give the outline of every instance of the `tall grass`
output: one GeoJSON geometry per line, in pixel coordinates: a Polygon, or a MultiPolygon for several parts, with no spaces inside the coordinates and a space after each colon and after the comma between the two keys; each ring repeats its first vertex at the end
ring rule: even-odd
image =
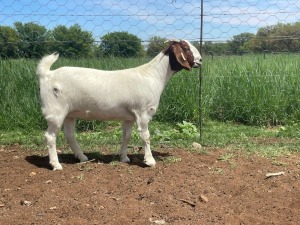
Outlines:
{"type": "Polygon", "coordinates": [[[249,56],[235,56],[223,57],[212,60],[208,60],[204,65],[204,103],[203,107],[206,112],[206,116],[224,121],[237,121],[245,124],[264,125],[268,124],[273,125],[299,120],[300,118],[300,100],[299,96],[300,86],[300,64],[299,55],[268,55],[265,59],[260,55],[253,55],[249,56]]]}
{"type": "Polygon", "coordinates": [[[14,60],[0,61],[0,90],[1,94],[0,101],[0,128],[5,130],[9,130],[15,128],[35,129],[37,127],[44,125],[42,116],[40,112],[39,100],[38,93],[38,81],[35,75],[35,60],[18,59],[20,60],[14,60]]]}
{"type": "MultiPolygon", "coordinates": [[[[242,123],[259,125],[283,123],[300,119],[300,101],[299,97],[300,81],[300,61],[298,55],[268,55],[265,59],[260,55],[251,55],[247,56],[235,56],[208,58],[204,58],[202,72],[203,76],[202,97],[202,107],[205,118],[215,119],[225,121],[237,121],[242,123]]],[[[0,61],[0,126],[0,130],[27,129],[44,129],[46,125],[40,110],[38,80],[35,74],[37,60],[20,59],[14,60],[0,61]]],[[[198,69],[191,72],[181,71],[173,76],[162,95],[159,109],[154,119],[163,122],[180,122],[184,120],[195,122],[199,119],[198,100],[198,90],[199,86],[198,69]]],[[[53,66],[54,69],[63,65],[89,67],[107,70],[128,68],[140,65],[151,60],[146,58],[132,59],[124,59],[116,58],[69,60],[60,58],[53,66]]],[[[81,129],[91,128],[95,127],[95,122],[88,122],[78,121],[81,129]]]]}

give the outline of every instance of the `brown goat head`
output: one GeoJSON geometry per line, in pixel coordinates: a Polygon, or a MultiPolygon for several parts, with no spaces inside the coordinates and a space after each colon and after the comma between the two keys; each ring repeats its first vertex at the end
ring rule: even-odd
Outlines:
{"type": "Polygon", "coordinates": [[[163,52],[167,55],[169,55],[171,68],[174,71],[178,71],[182,70],[180,69],[191,70],[194,64],[194,57],[192,52],[188,43],[182,40],[180,41],[169,41],[169,46],[164,49],[163,52]]]}

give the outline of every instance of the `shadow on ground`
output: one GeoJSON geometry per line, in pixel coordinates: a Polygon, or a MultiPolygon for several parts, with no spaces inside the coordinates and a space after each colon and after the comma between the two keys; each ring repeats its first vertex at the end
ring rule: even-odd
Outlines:
{"type": "MultiPolygon", "coordinates": [[[[85,153],[85,154],[91,161],[91,163],[100,163],[109,164],[116,161],[119,161],[119,155],[113,154],[101,154],[97,152],[92,152],[90,153],[85,153]]],[[[35,155],[30,155],[25,158],[26,161],[33,165],[34,165],[39,168],[44,168],[52,170],[52,168],[49,163],[49,157],[47,156],[35,155]]],[[[63,153],[58,155],[60,163],[69,164],[74,164],[79,163],[79,160],[75,158],[73,154],[71,153],[63,153]]],[[[144,154],[137,153],[139,154],[128,154],[128,156],[131,160],[130,165],[135,165],[143,168],[148,166],[143,163],[144,154]]],[[[171,156],[170,155],[170,153],[165,153],[156,151],[152,151],[153,156],[162,160],[162,158],[171,156]]]]}

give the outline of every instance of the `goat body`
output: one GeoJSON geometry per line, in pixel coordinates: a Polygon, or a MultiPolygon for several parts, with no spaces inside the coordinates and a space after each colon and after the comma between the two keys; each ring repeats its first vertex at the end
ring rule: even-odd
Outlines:
{"type": "Polygon", "coordinates": [[[187,69],[191,69],[191,67],[200,65],[201,57],[197,49],[187,41],[172,41],[170,45],[148,63],[138,67],[129,69],[112,71],[106,71],[87,68],[71,67],[62,67],[52,71],[50,69],[51,65],[58,59],[58,54],[54,54],[46,56],[39,62],[37,69],[37,73],[39,77],[40,89],[40,95],[42,106],[42,112],[47,121],[48,127],[45,135],[50,159],[50,163],[54,170],[61,170],[62,167],[58,160],[56,149],[56,137],[63,124],[64,131],[67,141],[75,155],[81,161],[89,160],[82,152],[74,136],[76,118],[80,118],[90,120],[94,119],[99,120],[119,120],[124,121],[123,126],[123,140],[120,153],[122,162],[129,162],[127,155],[127,146],[130,139],[132,127],[135,121],[137,124],[139,134],[144,143],[145,153],[144,162],[150,166],[155,166],[155,162],[150,149],[150,135],[148,129],[148,123],[154,115],[159,104],[160,97],[163,90],[172,75],[183,68],[187,69]]]}

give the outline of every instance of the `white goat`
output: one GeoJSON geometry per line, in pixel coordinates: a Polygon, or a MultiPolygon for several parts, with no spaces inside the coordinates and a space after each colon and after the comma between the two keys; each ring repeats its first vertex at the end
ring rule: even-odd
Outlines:
{"type": "Polygon", "coordinates": [[[42,112],[47,122],[48,126],[47,130],[45,134],[49,156],[50,163],[54,170],[62,170],[62,166],[59,162],[56,149],[56,137],[63,124],[64,127],[64,133],[68,143],[75,155],[81,162],[88,160],[81,150],[75,138],[74,132],[76,118],[80,118],[90,120],[94,119],[99,120],[119,120],[123,121],[123,140],[120,153],[120,161],[125,162],[131,162],[127,155],[127,147],[131,136],[132,126],[136,121],[139,134],[144,144],[144,162],[149,166],[155,166],[156,162],[152,155],[150,148],[150,135],[148,129],[148,123],[157,110],[161,94],[164,88],[172,75],[182,69],[190,70],[194,67],[198,67],[201,63],[201,56],[197,49],[186,40],[168,41],[168,46],[152,60],[148,63],[135,68],[113,71],[105,71],[88,68],[70,67],[62,67],[55,70],[50,70],[51,65],[58,59],[58,54],[55,53],[42,58],[38,65],[37,70],[40,86],[40,95],[42,107],[42,112]]]}

